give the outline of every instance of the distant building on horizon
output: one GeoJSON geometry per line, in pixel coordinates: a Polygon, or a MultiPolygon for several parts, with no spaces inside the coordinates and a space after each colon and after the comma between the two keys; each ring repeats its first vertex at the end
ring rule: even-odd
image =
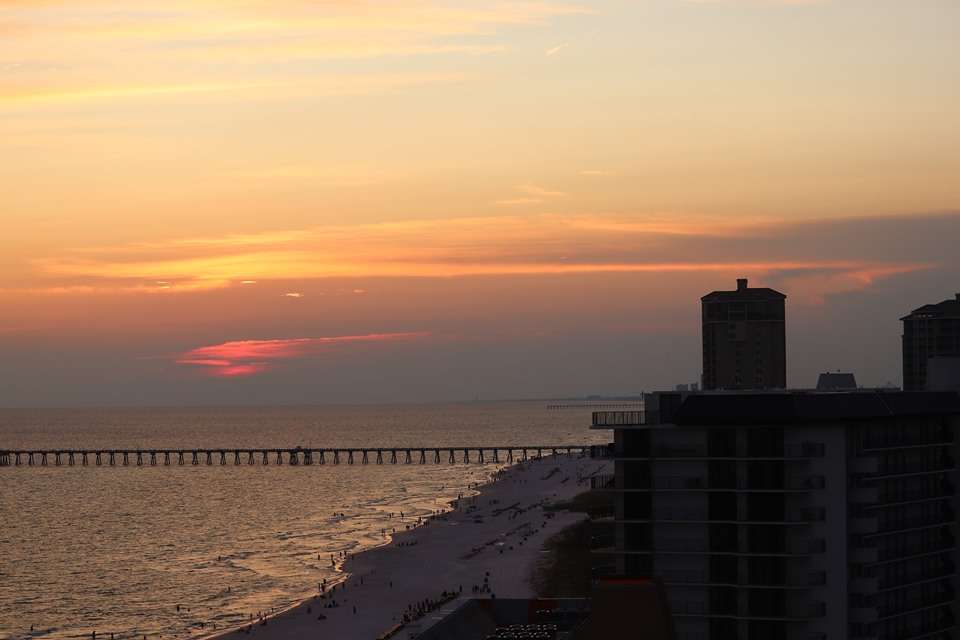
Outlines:
{"type": "Polygon", "coordinates": [[[903,323],[902,347],[903,387],[904,391],[913,391],[924,390],[936,386],[942,388],[947,380],[954,376],[950,360],[938,361],[935,366],[937,374],[932,386],[928,386],[928,371],[931,358],[960,358],[960,293],[956,293],[955,299],[922,306],[900,319],[903,323]]]}
{"type": "Polygon", "coordinates": [[[846,391],[858,389],[855,377],[853,373],[843,373],[838,371],[834,373],[828,372],[820,374],[818,380],[816,388],[817,391],[846,391]]]}
{"type": "Polygon", "coordinates": [[[747,279],[738,279],[736,291],[715,291],[702,297],[703,374],[701,387],[705,390],[729,389],[734,390],[761,389],[786,389],[785,314],[785,295],[770,288],[749,288],[747,279]]]}

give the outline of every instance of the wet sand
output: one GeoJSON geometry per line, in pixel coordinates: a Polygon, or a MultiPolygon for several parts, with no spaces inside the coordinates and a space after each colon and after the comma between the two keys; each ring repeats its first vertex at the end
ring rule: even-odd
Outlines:
{"type": "Polygon", "coordinates": [[[603,461],[563,455],[517,464],[503,471],[496,481],[480,486],[478,494],[461,499],[454,509],[418,523],[416,518],[395,516],[396,531],[389,544],[349,557],[341,566],[345,580],[288,610],[217,637],[233,640],[254,637],[264,640],[290,640],[326,638],[374,640],[395,629],[394,639],[411,638],[470,597],[533,598],[530,578],[546,539],[585,516],[565,512],[545,513],[543,504],[568,499],[589,487],[588,477],[604,467],[603,461]]]}

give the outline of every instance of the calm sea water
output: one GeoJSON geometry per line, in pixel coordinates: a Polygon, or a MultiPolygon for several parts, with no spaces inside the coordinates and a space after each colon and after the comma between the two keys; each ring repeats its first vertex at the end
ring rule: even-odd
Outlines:
{"type": "MultiPolygon", "coordinates": [[[[286,607],[315,592],[319,580],[335,578],[329,556],[384,543],[381,529],[403,526],[390,512],[415,518],[445,506],[470,484],[487,478],[493,467],[476,465],[276,466],[272,457],[269,465],[186,466],[0,468],[0,639],[35,637],[56,638],[115,634],[116,639],[159,635],[168,638],[196,636],[243,622],[252,613],[286,607]]],[[[0,410],[0,448],[242,448],[459,445],[513,445],[602,442],[604,436],[588,430],[588,410],[548,411],[541,402],[494,404],[354,407],[48,410],[0,410]]]]}

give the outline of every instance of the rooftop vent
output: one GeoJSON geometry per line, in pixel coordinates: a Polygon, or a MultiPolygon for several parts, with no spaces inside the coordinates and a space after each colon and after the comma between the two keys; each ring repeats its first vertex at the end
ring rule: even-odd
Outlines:
{"type": "MultiPolygon", "coordinates": [[[[748,287],[748,279],[744,278],[739,278],[741,279],[737,279],[737,291],[745,291],[748,287]]],[[[960,294],[958,294],[958,299],[960,299],[960,294]]]]}

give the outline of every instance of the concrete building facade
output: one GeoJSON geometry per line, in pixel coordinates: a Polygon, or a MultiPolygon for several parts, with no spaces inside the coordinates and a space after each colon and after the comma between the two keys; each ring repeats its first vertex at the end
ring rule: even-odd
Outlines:
{"type": "Polygon", "coordinates": [[[649,396],[645,412],[595,412],[593,428],[614,430],[614,475],[593,480],[596,489],[614,493],[614,512],[599,521],[594,551],[600,569],[612,575],[656,577],[665,583],[678,639],[908,640],[957,638],[956,580],[957,554],[956,428],[960,425],[960,396],[954,393],[875,392],[663,394],[649,396]]]}
{"type": "Polygon", "coordinates": [[[747,279],[738,279],[736,291],[715,291],[702,297],[702,319],[703,363],[702,386],[703,390],[730,389],[781,389],[786,387],[785,316],[785,295],[770,288],[749,288],[747,279]]]}
{"type": "Polygon", "coordinates": [[[960,292],[953,300],[946,300],[940,303],[926,305],[914,310],[908,315],[901,318],[903,323],[902,346],[903,387],[905,391],[928,390],[928,371],[930,359],[940,357],[952,358],[960,357],[960,292]]]}

